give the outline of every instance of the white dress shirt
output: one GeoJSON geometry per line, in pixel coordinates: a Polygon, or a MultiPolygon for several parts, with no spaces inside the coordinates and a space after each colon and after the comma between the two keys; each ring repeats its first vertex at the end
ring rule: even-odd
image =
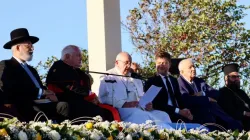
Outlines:
{"type": "MultiPolygon", "coordinates": [[[[172,99],[171,101],[170,95],[168,91],[168,88],[166,84],[166,80],[165,76],[164,76],[160,74],[159,75],[161,76],[161,80],[162,79],[164,84],[167,91],[168,97],[169,97],[168,100],[168,105],[173,106],[172,99]]],[[[167,80],[169,81],[172,88],[173,93],[174,91],[174,90],[171,82],[168,76],[167,80]]],[[[180,109],[178,108],[176,108],[175,110],[175,114],[176,112],[178,114],[180,109]]],[[[178,106],[177,102],[176,103],[178,106]]]]}

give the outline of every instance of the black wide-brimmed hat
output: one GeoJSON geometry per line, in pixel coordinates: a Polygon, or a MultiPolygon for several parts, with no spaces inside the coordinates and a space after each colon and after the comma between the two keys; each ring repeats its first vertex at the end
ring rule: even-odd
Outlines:
{"type": "Polygon", "coordinates": [[[239,72],[239,65],[235,63],[231,63],[233,64],[226,64],[222,69],[222,70],[226,76],[227,75],[230,74],[232,72],[239,72]]]}
{"type": "Polygon", "coordinates": [[[29,41],[33,44],[39,41],[39,38],[34,36],[30,36],[28,30],[25,28],[19,28],[14,30],[10,33],[11,41],[8,42],[2,47],[6,49],[11,49],[12,46],[21,42],[25,41],[29,41]]]}

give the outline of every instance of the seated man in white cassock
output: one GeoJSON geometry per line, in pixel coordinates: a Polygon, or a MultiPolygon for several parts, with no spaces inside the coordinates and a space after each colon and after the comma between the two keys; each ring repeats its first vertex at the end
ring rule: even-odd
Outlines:
{"type": "Polygon", "coordinates": [[[168,114],[162,111],[157,110],[153,110],[152,102],[147,104],[145,109],[139,108],[138,105],[140,97],[143,96],[143,87],[141,79],[135,79],[131,77],[130,68],[131,63],[132,59],[130,55],[126,52],[122,52],[117,55],[114,68],[107,71],[110,74],[116,74],[114,75],[105,75],[101,77],[101,79],[98,96],[101,102],[112,105],[117,108],[118,108],[120,115],[122,121],[136,123],[138,124],[145,123],[146,120],[152,120],[158,125],[165,128],[172,128],[166,123],[171,123],[171,121],[168,114]],[[124,75],[122,76],[115,76],[117,75],[124,75]]]}

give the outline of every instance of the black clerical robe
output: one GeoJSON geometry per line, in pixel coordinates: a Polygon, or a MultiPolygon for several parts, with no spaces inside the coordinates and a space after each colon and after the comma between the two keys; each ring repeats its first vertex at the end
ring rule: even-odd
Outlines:
{"type": "Polygon", "coordinates": [[[242,121],[242,123],[244,127],[245,130],[249,130],[250,128],[250,117],[248,117],[244,116],[244,111],[246,111],[250,112],[249,107],[246,106],[250,106],[250,99],[246,93],[243,90],[239,89],[234,89],[226,87],[224,87],[219,90],[220,91],[220,95],[218,100],[218,104],[222,107],[224,111],[234,118],[234,119],[242,121]]]}

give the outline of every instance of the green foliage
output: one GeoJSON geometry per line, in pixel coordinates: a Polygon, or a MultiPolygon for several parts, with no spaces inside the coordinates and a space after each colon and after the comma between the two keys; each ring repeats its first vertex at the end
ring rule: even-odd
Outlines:
{"type": "MultiPolygon", "coordinates": [[[[48,72],[50,68],[56,60],[57,62],[58,60],[58,58],[54,56],[51,56],[50,58],[49,56],[45,62],[40,61],[36,67],[35,67],[38,72],[39,72],[40,78],[40,79],[44,82],[47,76],[47,72],[48,72]]],[[[88,68],[88,51],[85,49],[81,49],[82,53],[82,65],[81,70],[88,70],[89,66],[88,68]]]]}
{"type": "MultiPolygon", "coordinates": [[[[199,76],[209,81],[212,85],[217,86],[220,84],[218,79],[223,65],[228,63],[237,62],[241,67],[243,78],[248,78],[249,70],[250,46],[249,48],[250,30],[244,29],[244,23],[240,20],[245,16],[244,11],[250,7],[242,5],[237,5],[235,0],[140,0],[137,7],[131,10],[126,20],[123,24],[130,34],[132,42],[137,49],[144,57],[144,61],[145,69],[150,71],[149,76],[152,72],[153,67],[152,62],[154,61],[152,56],[158,51],[161,50],[169,52],[174,58],[193,58],[197,63],[195,64],[201,72],[199,76]]],[[[245,79],[244,83],[245,87],[249,82],[245,79]]]]}
{"type": "Polygon", "coordinates": [[[35,68],[38,72],[40,76],[40,79],[44,82],[47,76],[47,73],[50,68],[53,64],[54,62],[58,60],[59,59],[54,56],[50,56],[52,57],[48,57],[46,61],[43,63],[41,60],[35,68]]]}

